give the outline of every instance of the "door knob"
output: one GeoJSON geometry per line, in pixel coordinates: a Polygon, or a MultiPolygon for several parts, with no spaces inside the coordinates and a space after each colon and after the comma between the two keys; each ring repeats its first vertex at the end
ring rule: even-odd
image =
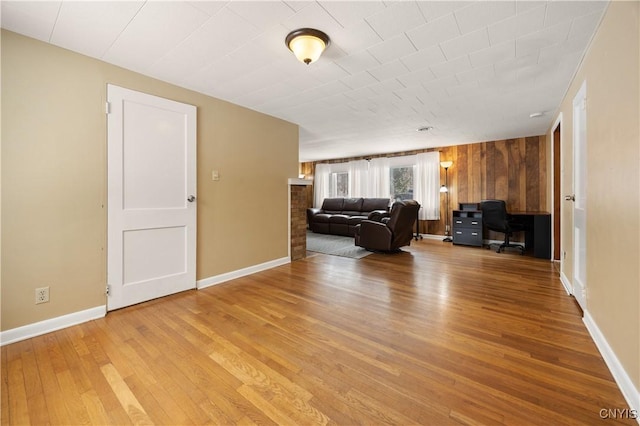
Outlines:
{"type": "Polygon", "coordinates": [[[187,199],[188,202],[194,202],[196,199],[196,197],[192,195],[190,195],[187,199]]]}
{"type": "Polygon", "coordinates": [[[567,195],[564,197],[566,201],[571,201],[575,202],[575,195],[567,195]]]}

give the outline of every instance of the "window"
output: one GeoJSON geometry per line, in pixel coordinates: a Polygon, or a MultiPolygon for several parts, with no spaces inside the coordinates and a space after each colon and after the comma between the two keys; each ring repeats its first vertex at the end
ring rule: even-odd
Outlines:
{"type": "Polygon", "coordinates": [[[389,198],[393,201],[413,199],[422,205],[419,214],[420,220],[438,220],[440,216],[440,173],[439,152],[432,151],[410,156],[384,157],[377,157],[370,160],[359,160],[332,164],[318,163],[315,167],[314,196],[314,206],[320,207],[326,197],[366,197],[389,198]]]}
{"type": "Polygon", "coordinates": [[[332,197],[349,197],[349,172],[343,172],[331,173],[330,183],[331,181],[330,193],[332,197]]]}
{"type": "Polygon", "coordinates": [[[413,184],[414,172],[414,166],[398,166],[390,168],[390,196],[393,201],[398,201],[414,199],[414,188],[413,184]]]}

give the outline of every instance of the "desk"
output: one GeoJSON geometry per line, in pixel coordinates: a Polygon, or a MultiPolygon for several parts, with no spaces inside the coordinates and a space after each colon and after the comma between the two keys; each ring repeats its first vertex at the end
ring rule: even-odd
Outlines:
{"type": "Polygon", "coordinates": [[[549,212],[535,211],[509,211],[510,215],[524,224],[525,228],[525,247],[527,251],[532,250],[534,257],[547,259],[551,259],[551,216],[549,212]]]}

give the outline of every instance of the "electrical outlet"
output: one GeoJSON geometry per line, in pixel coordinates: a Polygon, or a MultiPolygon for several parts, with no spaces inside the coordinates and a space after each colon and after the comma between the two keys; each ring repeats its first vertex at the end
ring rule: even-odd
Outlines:
{"type": "Polygon", "coordinates": [[[49,302],[49,287],[44,287],[40,288],[36,288],[35,291],[35,303],[38,304],[45,303],[49,302]]]}

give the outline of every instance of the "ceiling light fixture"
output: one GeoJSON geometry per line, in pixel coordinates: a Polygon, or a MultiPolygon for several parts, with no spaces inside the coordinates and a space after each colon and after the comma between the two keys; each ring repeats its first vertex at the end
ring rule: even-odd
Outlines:
{"type": "Polygon", "coordinates": [[[315,29],[307,28],[302,28],[290,32],[286,37],[285,42],[287,46],[295,55],[300,61],[308,65],[313,62],[317,61],[321,54],[330,43],[329,37],[323,32],[315,29]]]}
{"type": "Polygon", "coordinates": [[[535,118],[543,116],[545,114],[542,112],[534,112],[529,115],[529,118],[535,118]]]}
{"type": "Polygon", "coordinates": [[[433,130],[433,127],[431,126],[427,126],[425,127],[421,127],[417,129],[416,130],[416,131],[421,132],[425,132],[433,130]]]}

